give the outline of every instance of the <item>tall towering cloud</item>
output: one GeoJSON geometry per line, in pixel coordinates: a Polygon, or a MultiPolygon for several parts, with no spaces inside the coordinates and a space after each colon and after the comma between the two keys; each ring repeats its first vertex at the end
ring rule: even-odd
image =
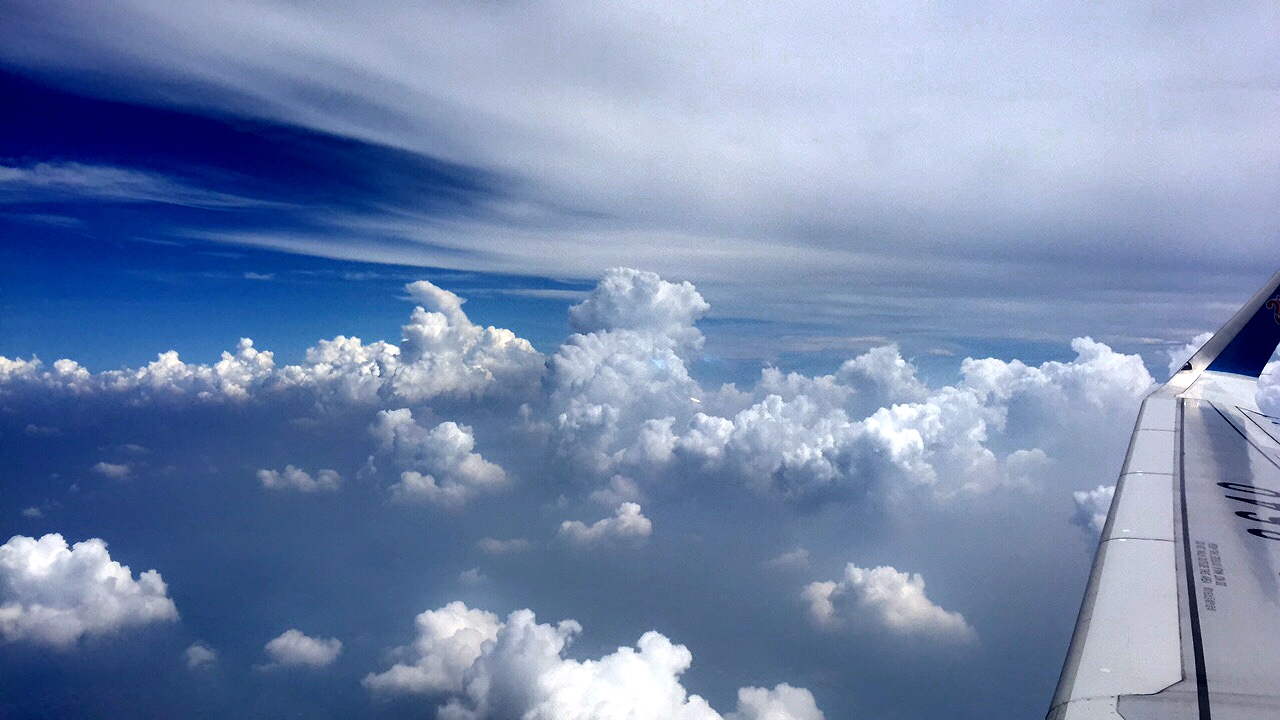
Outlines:
{"type": "Polygon", "coordinates": [[[70,648],[82,637],[115,633],[131,627],[177,620],[178,612],[159,573],[154,570],[144,571],[135,579],[129,568],[111,559],[104,541],[94,538],[69,546],[60,534],[47,534],[39,539],[17,535],[0,547],[0,636],[7,641],[23,641],[61,648],[70,648]]]}
{"type": "Polygon", "coordinates": [[[547,418],[557,450],[597,474],[604,474],[629,460],[642,465],[668,459],[671,447],[670,423],[687,419],[692,413],[690,398],[702,394],[698,384],[689,376],[686,361],[702,344],[702,334],[693,324],[709,307],[690,283],[672,284],[651,273],[616,267],[608,271],[586,301],[570,309],[571,322],[577,330],[548,361],[545,379],[547,418]]]}
{"type": "Polygon", "coordinates": [[[418,638],[413,647],[400,649],[412,655],[412,663],[397,664],[384,673],[369,675],[363,682],[376,693],[413,693],[444,698],[437,715],[446,720],[484,720],[516,717],[537,720],[819,720],[823,717],[809,691],[783,684],[772,689],[742,688],[737,711],[721,717],[701,696],[688,694],[679,677],[691,666],[692,656],[688,649],[653,631],[645,633],[634,647],[623,647],[594,661],[565,658],[565,650],[583,628],[571,619],[554,625],[538,623],[532,610],[517,610],[500,623],[496,616],[455,603],[417,616],[418,638]]]}

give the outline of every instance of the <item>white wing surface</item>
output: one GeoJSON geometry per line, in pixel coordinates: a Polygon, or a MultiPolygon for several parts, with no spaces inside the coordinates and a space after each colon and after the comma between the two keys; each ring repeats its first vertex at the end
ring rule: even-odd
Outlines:
{"type": "Polygon", "coordinates": [[[1257,379],[1280,341],[1280,277],[1278,272],[1174,377],[1144,400],[1114,495],[1060,681],[1047,720],[1251,720],[1280,717],[1280,419],[1262,415],[1255,403],[1257,379]]]}

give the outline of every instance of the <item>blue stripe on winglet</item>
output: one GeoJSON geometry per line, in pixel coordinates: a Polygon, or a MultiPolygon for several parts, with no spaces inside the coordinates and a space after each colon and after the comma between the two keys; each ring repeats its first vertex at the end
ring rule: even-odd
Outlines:
{"type": "Polygon", "coordinates": [[[1280,342],[1280,297],[1274,296],[1260,303],[1254,314],[1210,364],[1207,370],[1258,377],[1280,342]]]}

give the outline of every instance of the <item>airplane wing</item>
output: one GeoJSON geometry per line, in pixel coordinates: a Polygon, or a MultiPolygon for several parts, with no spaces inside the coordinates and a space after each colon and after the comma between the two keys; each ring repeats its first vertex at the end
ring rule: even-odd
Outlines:
{"type": "Polygon", "coordinates": [[[1167,382],[1144,400],[1118,481],[1060,681],[1046,720],[1237,720],[1280,717],[1280,419],[1263,415],[1254,402],[1257,379],[1280,341],[1280,277],[1279,272],[1167,382]]]}

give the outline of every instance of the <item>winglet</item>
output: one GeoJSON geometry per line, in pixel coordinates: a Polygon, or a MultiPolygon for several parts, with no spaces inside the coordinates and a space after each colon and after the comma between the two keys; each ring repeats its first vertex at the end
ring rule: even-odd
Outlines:
{"type": "Polygon", "coordinates": [[[1191,371],[1195,377],[1205,370],[1258,377],[1280,342],[1280,272],[1278,272],[1196,353],[1179,372],[1191,371]]]}

